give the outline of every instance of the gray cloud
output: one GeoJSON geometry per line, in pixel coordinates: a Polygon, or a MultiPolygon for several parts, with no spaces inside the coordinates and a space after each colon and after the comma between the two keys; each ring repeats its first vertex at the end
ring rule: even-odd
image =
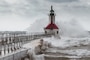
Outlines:
{"type": "Polygon", "coordinates": [[[23,16],[25,16],[36,15],[34,13],[37,7],[36,7],[32,4],[36,4],[34,5],[38,6],[38,2],[37,1],[29,0],[21,0],[21,2],[18,2],[14,4],[10,4],[7,2],[3,0],[1,0],[0,3],[0,14],[15,14],[23,16]]]}
{"type": "Polygon", "coordinates": [[[78,2],[80,0],[46,0],[48,1],[58,3],[65,3],[74,2],[78,2]]]}
{"type": "MultiPolygon", "coordinates": [[[[84,18],[81,16],[87,16],[89,19],[90,15],[90,5],[88,5],[87,2],[84,2],[86,3],[82,2],[82,0],[78,1],[80,0],[21,0],[17,2],[14,4],[10,4],[4,1],[5,0],[0,0],[0,15],[4,14],[7,15],[14,14],[18,15],[22,17],[37,18],[38,17],[38,18],[42,17],[46,16],[44,17],[48,16],[49,11],[50,9],[50,5],[54,5],[55,12],[57,16],[68,16],[68,15],[73,16],[78,16],[77,19],[79,17],[84,18]],[[58,4],[61,3],[63,4],[58,4]],[[41,16],[39,17],[37,16],[41,16]]],[[[58,19],[63,18],[61,17],[58,19]]]]}
{"type": "Polygon", "coordinates": [[[28,17],[31,16],[36,16],[41,14],[48,13],[48,11],[50,7],[50,5],[52,5],[57,6],[53,8],[56,8],[54,9],[59,11],[57,12],[63,12],[61,11],[65,12],[69,12],[67,13],[71,12],[76,13],[76,11],[79,15],[79,13],[82,14],[80,13],[81,11],[83,15],[83,13],[87,12],[85,13],[89,12],[90,8],[90,6],[87,5],[82,3],[78,0],[49,0],[45,1],[47,0],[21,0],[18,2],[14,4],[11,4],[11,5],[6,2],[3,0],[1,0],[0,3],[0,13],[5,14],[13,14],[11,13],[15,14],[28,17]],[[63,5],[58,4],[58,6],[56,2],[60,2],[60,3],[64,2],[63,3],[63,5]],[[67,2],[77,2],[72,4],[73,3],[70,3],[64,4],[65,3],[67,2]],[[55,2],[54,5],[52,2],[55,2]],[[46,5],[46,1],[47,2],[49,3],[47,3],[46,5]],[[51,1],[49,2],[48,1],[51,1]]]}

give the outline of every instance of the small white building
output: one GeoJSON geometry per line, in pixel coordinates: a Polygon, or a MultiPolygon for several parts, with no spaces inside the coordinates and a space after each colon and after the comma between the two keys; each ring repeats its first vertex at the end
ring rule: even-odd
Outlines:
{"type": "Polygon", "coordinates": [[[53,8],[53,6],[51,6],[50,14],[49,15],[49,19],[50,21],[48,25],[44,28],[45,34],[50,34],[59,35],[59,29],[57,25],[55,23],[55,14],[53,8]]]}

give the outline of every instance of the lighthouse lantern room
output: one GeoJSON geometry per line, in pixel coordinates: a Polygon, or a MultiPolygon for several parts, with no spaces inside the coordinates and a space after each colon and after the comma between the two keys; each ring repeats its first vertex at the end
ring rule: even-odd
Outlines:
{"type": "Polygon", "coordinates": [[[44,28],[45,34],[51,34],[58,35],[59,33],[59,29],[55,23],[55,14],[53,8],[53,6],[51,6],[50,14],[49,15],[49,19],[50,21],[48,25],[44,28]]]}

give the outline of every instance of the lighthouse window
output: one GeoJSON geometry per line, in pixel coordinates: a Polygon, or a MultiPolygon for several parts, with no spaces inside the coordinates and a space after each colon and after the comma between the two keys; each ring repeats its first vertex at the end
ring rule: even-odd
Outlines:
{"type": "Polygon", "coordinates": [[[47,31],[45,31],[45,34],[47,34],[47,31]]]}
{"type": "Polygon", "coordinates": [[[57,33],[58,35],[58,30],[57,33]]]}

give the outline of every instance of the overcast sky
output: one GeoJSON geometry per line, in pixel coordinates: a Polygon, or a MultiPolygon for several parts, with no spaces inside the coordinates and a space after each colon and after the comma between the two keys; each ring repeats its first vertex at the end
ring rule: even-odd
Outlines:
{"type": "Polygon", "coordinates": [[[72,19],[72,20],[74,19],[78,21],[86,30],[90,30],[90,26],[89,28],[90,24],[90,0],[0,0],[0,31],[22,31],[26,29],[32,24],[33,24],[34,21],[45,18],[48,19],[48,15],[50,8],[51,4],[52,6],[53,4],[56,15],[56,20],[62,20],[67,21],[72,19]]]}

